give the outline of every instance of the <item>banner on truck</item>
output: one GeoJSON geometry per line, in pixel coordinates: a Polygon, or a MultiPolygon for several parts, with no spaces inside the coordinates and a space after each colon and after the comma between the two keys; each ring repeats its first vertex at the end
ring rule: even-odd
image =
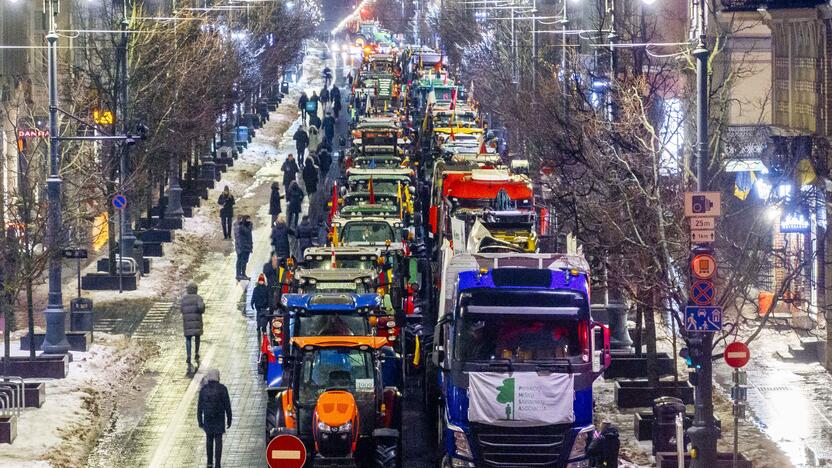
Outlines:
{"type": "Polygon", "coordinates": [[[567,374],[540,375],[535,372],[509,373],[472,372],[469,376],[469,401],[468,418],[470,422],[501,426],[524,427],[557,424],[573,423],[575,419],[573,403],[574,399],[574,377],[567,374]]]}

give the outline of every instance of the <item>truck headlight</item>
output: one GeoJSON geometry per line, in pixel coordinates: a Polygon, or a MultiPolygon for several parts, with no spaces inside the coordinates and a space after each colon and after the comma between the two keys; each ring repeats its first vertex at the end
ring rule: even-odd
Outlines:
{"type": "Polygon", "coordinates": [[[570,452],[569,459],[585,456],[586,449],[594,433],[594,426],[589,426],[578,433],[573,444],[570,452]]]}
{"type": "MultiPolygon", "coordinates": [[[[464,432],[459,428],[449,424],[449,430],[450,428],[454,435],[455,451],[457,456],[466,458],[473,459],[473,455],[471,450],[466,436],[464,432]]],[[[466,466],[465,464],[460,466],[466,466]]]]}

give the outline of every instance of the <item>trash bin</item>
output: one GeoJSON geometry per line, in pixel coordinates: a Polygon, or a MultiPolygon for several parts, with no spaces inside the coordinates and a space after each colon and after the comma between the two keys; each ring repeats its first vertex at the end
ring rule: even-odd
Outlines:
{"type": "Polygon", "coordinates": [[[654,400],[653,409],[654,420],[652,430],[653,453],[662,452],[671,452],[676,451],[676,416],[681,413],[684,418],[685,410],[685,406],[681,399],[673,397],[661,397],[654,400]]]}
{"type": "Polygon", "coordinates": [[[88,298],[79,297],[71,300],[70,303],[70,331],[93,331],[93,301],[88,298]]]}
{"type": "Polygon", "coordinates": [[[283,81],[280,86],[280,92],[284,94],[288,94],[289,90],[289,85],[288,81],[283,81]]]}

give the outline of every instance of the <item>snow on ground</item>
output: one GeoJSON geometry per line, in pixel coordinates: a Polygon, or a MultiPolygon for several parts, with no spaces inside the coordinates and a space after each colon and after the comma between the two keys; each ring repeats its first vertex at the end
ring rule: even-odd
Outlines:
{"type": "MultiPolygon", "coordinates": [[[[135,343],[125,337],[96,333],[95,342],[87,352],[73,352],[74,361],[70,364],[67,378],[58,380],[46,380],[46,401],[40,409],[26,409],[18,422],[18,437],[12,445],[0,445],[0,467],[38,467],[42,466],[65,467],[78,466],[78,460],[95,439],[106,421],[114,395],[126,385],[134,371],[154,350],[146,345],[135,343]]],[[[13,354],[27,354],[18,351],[13,354]]]]}

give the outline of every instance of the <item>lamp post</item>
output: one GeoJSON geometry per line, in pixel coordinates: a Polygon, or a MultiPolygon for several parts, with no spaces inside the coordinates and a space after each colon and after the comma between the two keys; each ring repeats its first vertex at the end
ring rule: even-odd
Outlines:
{"type": "Polygon", "coordinates": [[[47,197],[48,201],[47,222],[47,253],[49,257],[48,288],[48,303],[44,313],[46,324],[46,332],[42,349],[45,354],[66,354],[70,348],[66,335],[66,313],[63,306],[61,278],[62,280],[62,265],[60,245],[60,234],[62,222],[61,204],[62,182],[59,171],[59,133],[57,120],[58,104],[57,73],[57,46],[58,36],[56,31],[55,18],[58,0],[48,0],[48,11],[49,31],[46,37],[47,41],[49,112],[49,175],[47,179],[47,197]]]}

